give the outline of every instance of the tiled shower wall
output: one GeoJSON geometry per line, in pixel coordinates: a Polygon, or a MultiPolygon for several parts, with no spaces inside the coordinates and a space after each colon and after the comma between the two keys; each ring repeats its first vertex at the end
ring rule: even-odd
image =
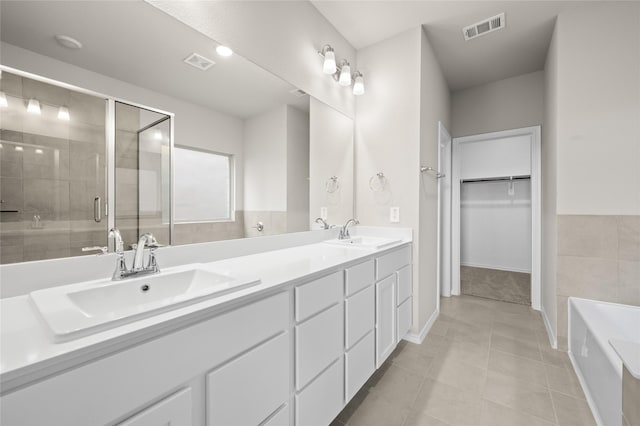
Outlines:
{"type": "Polygon", "coordinates": [[[81,255],[81,247],[106,245],[106,221],[95,223],[93,219],[93,199],[96,195],[105,198],[105,100],[9,73],[3,71],[0,87],[7,97],[9,106],[0,110],[0,136],[3,141],[0,150],[0,189],[1,209],[5,212],[0,214],[0,263],[7,263],[81,255]],[[26,104],[31,97],[40,101],[42,110],[40,115],[26,113],[26,104]],[[57,108],[64,105],[70,109],[71,121],[62,121],[57,118],[57,108]]]}
{"type": "Polygon", "coordinates": [[[567,350],[567,299],[572,296],[640,306],[640,216],[558,215],[557,296],[558,349],[567,350]]]}

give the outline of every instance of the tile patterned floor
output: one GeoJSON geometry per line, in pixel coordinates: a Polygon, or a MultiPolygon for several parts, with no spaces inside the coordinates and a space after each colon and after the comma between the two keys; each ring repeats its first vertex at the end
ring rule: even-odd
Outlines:
{"type": "Polygon", "coordinates": [[[498,270],[493,269],[462,266],[460,272],[461,290],[462,294],[515,303],[531,306],[531,274],[498,270]]]}
{"type": "Polygon", "coordinates": [[[421,346],[402,341],[390,357],[338,416],[331,426],[530,426],[591,426],[595,423],[566,353],[556,351],[551,348],[539,313],[526,306],[501,302],[469,296],[441,299],[441,314],[421,346]]]}

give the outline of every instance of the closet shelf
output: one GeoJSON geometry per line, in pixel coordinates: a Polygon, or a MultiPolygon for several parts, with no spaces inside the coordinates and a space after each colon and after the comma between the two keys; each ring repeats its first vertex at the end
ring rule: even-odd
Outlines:
{"type": "Polygon", "coordinates": [[[528,180],[532,177],[529,175],[520,175],[518,176],[507,176],[497,177],[479,178],[461,179],[460,182],[463,183],[490,182],[506,181],[523,180],[528,180]]]}

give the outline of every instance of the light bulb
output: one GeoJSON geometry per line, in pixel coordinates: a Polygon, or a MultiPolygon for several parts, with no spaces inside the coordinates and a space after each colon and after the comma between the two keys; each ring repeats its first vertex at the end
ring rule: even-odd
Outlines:
{"type": "Polygon", "coordinates": [[[32,98],[32,99],[29,100],[27,108],[27,112],[34,114],[41,114],[41,109],[40,104],[38,100],[32,98]]]}
{"type": "Polygon", "coordinates": [[[6,107],[8,106],[8,102],[6,96],[4,92],[0,91],[0,107],[6,107]]]}
{"type": "Polygon", "coordinates": [[[324,54],[323,72],[326,74],[333,75],[337,70],[334,51],[329,47],[324,54]]]}
{"type": "Polygon", "coordinates": [[[353,90],[353,94],[357,96],[361,95],[365,93],[363,78],[362,74],[358,73],[356,74],[353,90]]]}
{"type": "Polygon", "coordinates": [[[69,109],[65,106],[60,106],[58,112],[57,118],[61,120],[68,121],[70,120],[70,116],[69,109]]]}
{"type": "Polygon", "coordinates": [[[23,147],[19,146],[16,146],[15,149],[15,151],[21,152],[23,151],[23,147]]]}
{"type": "Polygon", "coordinates": [[[342,66],[339,79],[339,84],[343,86],[349,86],[351,83],[351,75],[350,66],[349,64],[345,62],[342,66]]]}
{"type": "Polygon", "coordinates": [[[229,47],[221,45],[220,45],[216,48],[216,52],[220,55],[226,57],[231,56],[233,53],[232,49],[229,48],[229,47]]]}
{"type": "Polygon", "coordinates": [[[41,149],[35,149],[35,153],[38,154],[43,154],[43,150],[41,149]]]}

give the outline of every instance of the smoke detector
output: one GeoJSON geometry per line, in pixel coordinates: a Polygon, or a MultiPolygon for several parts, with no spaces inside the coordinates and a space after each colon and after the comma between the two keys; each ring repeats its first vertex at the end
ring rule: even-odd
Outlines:
{"type": "Polygon", "coordinates": [[[76,39],[72,37],[65,35],[55,35],[55,38],[58,43],[62,46],[69,49],[78,49],[82,48],[82,43],[76,39]]]}
{"type": "Polygon", "coordinates": [[[503,28],[506,26],[505,13],[500,14],[484,20],[480,22],[467,26],[462,29],[465,40],[466,41],[479,37],[498,30],[503,28]]]}
{"type": "Polygon", "coordinates": [[[184,59],[184,62],[194,67],[204,71],[215,65],[215,61],[214,61],[196,53],[192,53],[191,55],[184,59]]]}

